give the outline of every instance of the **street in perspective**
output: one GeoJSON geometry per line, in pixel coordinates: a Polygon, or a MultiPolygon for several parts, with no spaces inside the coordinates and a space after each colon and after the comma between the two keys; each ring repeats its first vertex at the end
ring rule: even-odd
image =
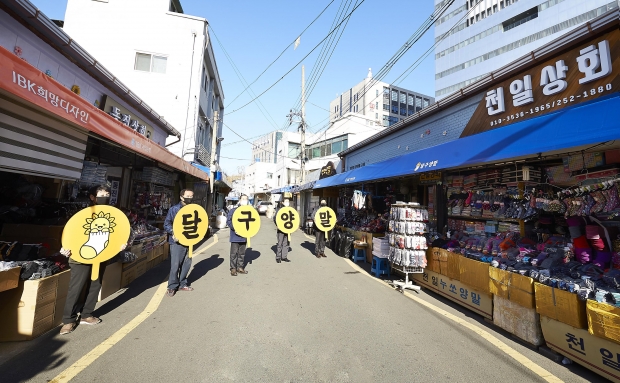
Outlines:
{"type": "Polygon", "coordinates": [[[291,3],[282,0],[221,2],[190,0],[0,0],[0,382],[476,382],[620,382],[620,124],[614,113],[620,109],[620,0],[327,0],[291,3]]]}

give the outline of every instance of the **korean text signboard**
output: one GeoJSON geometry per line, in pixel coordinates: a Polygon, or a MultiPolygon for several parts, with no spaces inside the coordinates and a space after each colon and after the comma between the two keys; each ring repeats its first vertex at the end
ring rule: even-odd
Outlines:
{"type": "Polygon", "coordinates": [[[240,236],[247,239],[247,246],[251,248],[250,238],[256,235],[260,229],[260,217],[256,209],[249,205],[237,207],[233,215],[232,219],[234,231],[240,236]]]}
{"type": "Polygon", "coordinates": [[[200,242],[204,238],[207,233],[209,220],[206,211],[200,205],[194,204],[188,204],[180,209],[173,222],[173,235],[181,245],[189,247],[189,257],[193,258],[193,246],[200,242]]]}
{"type": "Polygon", "coordinates": [[[290,242],[290,236],[299,226],[300,218],[298,212],[294,208],[290,207],[284,207],[278,210],[276,218],[276,224],[278,229],[284,233],[288,234],[288,239],[290,242]]]}
{"type": "Polygon", "coordinates": [[[522,72],[488,90],[460,137],[468,136],[504,126],[512,123],[553,112],[620,91],[620,80],[618,76],[620,65],[620,31],[615,30],[575,46],[570,50],[522,72]]]}
{"type": "Polygon", "coordinates": [[[317,210],[314,217],[315,227],[319,230],[325,232],[326,236],[326,240],[328,237],[328,232],[332,230],[335,226],[337,221],[335,212],[331,208],[324,206],[317,210]]]}
{"type": "Polygon", "coordinates": [[[62,234],[62,247],[71,251],[71,258],[80,264],[92,264],[91,279],[96,280],[99,276],[100,264],[116,256],[127,242],[130,235],[130,224],[124,213],[119,209],[106,205],[97,205],[82,209],[67,222],[62,234]]]}

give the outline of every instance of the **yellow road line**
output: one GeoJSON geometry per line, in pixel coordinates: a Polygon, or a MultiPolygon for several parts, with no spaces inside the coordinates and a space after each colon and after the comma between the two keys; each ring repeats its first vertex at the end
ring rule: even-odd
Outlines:
{"type": "MultiPolygon", "coordinates": [[[[143,311],[126,325],[119,330],[73,364],[62,372],[49,382],[52,383],[63,383],[68,382],[89,366],[97,359],[116,344],[148,318],[152,313],[156,311],[165,295],[167,288],[167,277],[165,281],[160,284],[155,293],[146,307],[143,311]]],[[[198,254],[205,251],[218,242],[217,235],[214,235],[214,242],[203,248],[198,254]]]]}
{"type": "MultiPolygon", "coordinates": [[[[405,291],[404,295],[422,305],[451,320],[474,332],[487,341],[548,382],[553,383],[562,383],[563,381],[548,371],[533,362],[525,356],[509,346],[487,331],[436,306],[410,293],[405,291]]],[[[365,275],[391,288],[392,286],[385,282],[375,278],[350,260],[345,260],[355,269],[365,275]]]]}

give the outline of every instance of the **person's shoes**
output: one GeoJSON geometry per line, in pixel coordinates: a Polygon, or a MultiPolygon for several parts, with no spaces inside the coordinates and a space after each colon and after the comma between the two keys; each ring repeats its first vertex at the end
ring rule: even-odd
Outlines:
{"type": "Polygon", "coordinates": [[[316,258],[319,258],[320,260],[321,256],[320,254],[316,254],[316,258]]]}
{"type": "Polygon", "coordinates": [[[74,323],[65,324],[61,327],[60,334],[61,335],[65,335],[69,334],[74,331],[77,326],[77,323],[73,322],[74,323]]]}
{"type": "Polygon", "coordinates": [[[284,262],[292,262],[287,258],[285,258],[281,260],[284,262]]]}
{"type": "Polygon", "coordinates": [[[193,287],[189,286],[186,286],[179,288],[179,291],[194,291],[193,287]]]}
{"type": "Polygon", "coordinates": [[[242,274],[248,274],[248,272],[243,269],[245,268],[238,268],[237,271],[237,273],[242,274]]]}
{"type": "Polygon", "coordinates": [[[276,259],[277,264],[278,263],[281,263],[281,260],[280,259],[276,259]]]}
{"type": "Polygon", "coordinates": [[[322,252],[321,257],[326,257],[325,253],[323,253],[322,252]]]}
{"type": "Polygon", "coordinates": [[[172,289],[167,289],[167,291],[166,295],[169,297],[174,297],[176,293],[176,290],[172,289]]]}
{"type": "Polygon", "coordinates": [[[237,276],[237,270],[235,269],[231,269],[231,276],[237,276]]]}
{"type": "Polygon", "coordinates": [[[89,325],[94,325],[98,324],[102,322],[102,320],[96,317],[92,316],[86,318],[82,318],[81,317],[80,324],[89,325]]]}

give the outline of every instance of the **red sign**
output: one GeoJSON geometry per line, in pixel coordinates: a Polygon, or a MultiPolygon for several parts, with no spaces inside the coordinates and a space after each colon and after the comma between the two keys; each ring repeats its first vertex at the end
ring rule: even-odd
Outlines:
{"type": "Polygon", "coordinates": [[[209,178],[206,173],[196,168],[159,145],[146,138],[107,114],[90,104],[85,100],[36,68],[4,48],[0,46],[0,88],[18,97],[85,129],[115,142],[131,150],[157,161],[204,180],[209,178]]]}

